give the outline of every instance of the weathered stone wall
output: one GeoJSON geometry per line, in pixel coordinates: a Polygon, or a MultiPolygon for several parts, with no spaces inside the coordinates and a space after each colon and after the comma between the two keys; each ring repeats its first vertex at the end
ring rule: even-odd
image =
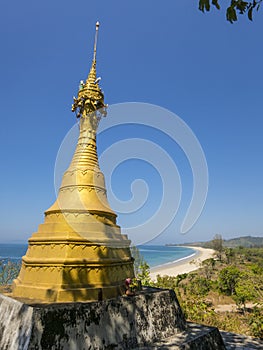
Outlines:
{"type": "Polygon", "coordinates": [[[33,308],[25,304],[19,302],[13,299],[7,297],[0,294],[0,350],[13,350],[20,349],[27,350],[28,348],[31,335],[33,315],[33,308]]]}
{"type": "Polygon", "coordinates": [[[162,337],[167,337],[185,328],[185,321],[176,297],[173,291],[155,291],[145,293],[141,293],[133,297],[124,297],[92,303],[83,303],[60,305],[55,304],[46,307],[36,308],[34,315],[34,324],[29,349],[62,349],[131,349],[137,346],[153,342],[162,337]]]}
{"type": "Polygon", "coordinates": [[[198,325],[190,323],[186,323],[174,291],[151,288],[144,288],[144,290],[135,296],[131,297],[124,296],[99,302],[79,303],[27,304],[5,296],[0,295],[0,350],[114,350],[150,349],[213,350],[225,350],[221,336],[217,328],[198,325]]]}

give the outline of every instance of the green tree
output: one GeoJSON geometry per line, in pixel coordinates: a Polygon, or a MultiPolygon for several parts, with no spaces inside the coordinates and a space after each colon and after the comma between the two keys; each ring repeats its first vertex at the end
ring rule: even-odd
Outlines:
{"type": "Polygon", "coordinates": [[[134,259],[134,263],[135,277],[141,280],[142,285],[150,285],[154,282],[151,281],[150,274],[150,268],[149,266],[142,255],[141,254],[139,250],[136,246],[131,246],[131,254],[134,259]]]}
{"type": "Polygon", "coordinates": [[[251,331],[253,336],[260,338],[263,338],[263,309],[261,308],[255,307],[253,310],[252,314],[249,316],[249,320],[248,320],[251,331]]]}
{"type": "Polygon", "coordinates": [[[235,287],[235,293],[233,296],[233,298],[238,306],[242,306],[244,311],[245,311],[246,307],[246,302],[251,301],[255,298],[256,292],[255,294],[254,286],[252,282],[246,278],[241,278],[237,283],[235,287]]]}
{"type": "Polygon", "coordinates": [[[233,249],[234,248],[228,248],[228,247],[224,249],[224,251],[226,258],[227,264],[229,264],[233,262],[235,258],[235,253],[233,249]]]}
{"type": "Polygon", "coordinates": [[[11,284],[14,279],[18,276],[21,267],[21,263],[19,262],[15,262],[8,260],[7,262],[5,261],[0,261],[0,285],[4,285],[11,284]]]}
{"type": "Polygon", "coordinates": [[[185,316],[189,321],[199,323],[203,323],[207,324],[208,319],[213,319],[213,321],[216,317],[216,313],[211,307],[210,303],[204,300],[196,298],[195,299],[189,298],[188,298],[180,303],[183,309],[185,316]]]}
{"type": "Polygon", "coordinates": [[[192,281],[188,282],[187,288],[192,295],[195,296],[202,297],[207,295],[210,290],[211,286],[211,283],[209,279],[197,275],[192,281]]]}
{"type": "Polygon", "coordinates": [[[152,285],[153,282],[151,281],[150,274],[150,268],[148,264],[144,261],[144,263],[143,261],[139,267],[139,271],[137,277],[140,281],[141,280],[142,285],[148,286],[152,285]]]}
{"type": "Polygon", "coordinates": [[[144,258],[141,254],[137,246],[131,246],[131,254],[134,259],[134,264],[135,276],[137,277],[140,270],[140,266],[144,264],[145,262],[144,258]]]}
{"type": "Polygon", "coordinates": [[[157,281],[155,282],[155,286],[159,288],[171,289],[176,290],[177,288],[180,284],[188,275],[187,273],[183,274],[180,274],[175,277],[166,275],[164,276],[157,275],[157,281]]]}
{"type": "Polygon", "coordinates": [[[237,267],[233,266],[229,266],[224,268],[220,271],[218,278],[218,286],[221,292],[222,292],[228,295],[233,295],[235,292],[235,288],[241,275],[240,271],[237,267]]]}
{"type": "Polygon", "coordinates": [[[204,260],[201,264],[202,271],[205,277],[205,278],[210,279],[211,275],[212,275],[215,265],[216,262],[215,259],[211,258],[204,260]]]}
{"type": "Polygon", "coordinates": [[[161,288],[167,289],[171,289],[175,290],[178,284],[178,276],[176,277],[166,275],[164,276],[157,275],[157,280],[155,284],[156,287],[161,288]]]}
{"type": "MultiPolygon", "coordinates": [[[[232,23],[238,20],[238,15],[242,15],[246,14],[248,17],[248,19],[252,21],[253,17],[254,10],[258,11],[263,0],[244,1],[242,0],[230,0],[229,6],[226,9],[226,20],[232,23]]],[[[207,11],[207,12],[211,10],[211,5],[218,9],[219,11],[220,7],[219,0],[199,0],[199,9],[203,12],[207,11]]]]}
{"type": "Polygon", "coordinates": [[[211,248],[215,250],[216,251],[216,255],[220,262],[221,260],[222,262],[222,255],[224,250],[223,243],[223,239],[221,235],[220,234],[216,234],[211,242],[211,248]]]}

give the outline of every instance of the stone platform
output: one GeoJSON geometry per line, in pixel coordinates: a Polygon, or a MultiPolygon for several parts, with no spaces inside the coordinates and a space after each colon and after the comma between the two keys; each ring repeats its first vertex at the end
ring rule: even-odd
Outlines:
{"type": "Polygon", "coordinates": [[[165,290],[153,288],[145,288],[134,297],[124,296],[98,302],[80,303],[42,304],[22,302],[0,294],[0,350],[30,350],[34,349],[43,350],[83,350],[88,349],[92,350],[147,349],[166,349],[221,350],[225,349],[220,333],[217,329],[193,324],[188,324],[185,320],[176,296],[172,290],[165,290]],[[169,346],[167,340],[172,347],[169,346]]]}

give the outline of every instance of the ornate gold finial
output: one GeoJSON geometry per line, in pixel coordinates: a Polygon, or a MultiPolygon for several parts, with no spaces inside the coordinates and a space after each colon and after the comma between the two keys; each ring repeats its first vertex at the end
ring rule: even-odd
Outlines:
{"type": "Polygon", "coordinates": [[[107,105],[104,104],[104,95],[102,91],[99,86],[100,77],[97,78],[96,69],[96,63],[97,43],[99,26],[99,22],[96,22],[96,28],[94,44],[93,59],[90,71],[87,79],[85,83],[82,79],[80,82],[79,89],[77,98],[73,97],[74,102],[72,105],[72,111],[76,113],[77,118],[88,115],[90,113],[100,110],[100,114],[104,116],[106,115],[106,109],[107,105]]]}

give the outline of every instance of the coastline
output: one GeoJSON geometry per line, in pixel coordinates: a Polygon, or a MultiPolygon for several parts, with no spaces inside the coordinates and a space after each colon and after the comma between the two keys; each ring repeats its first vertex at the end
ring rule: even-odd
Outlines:
{"type": "Polygon", "coordinates": [[[200,267],[200,263],[205,260],[213,257],[215,252],[213,249],[204,248],[192,246],[185,246],[185,247],[194,249],[196,253],[189,256],[185,258],[177,260],[177,261],[158,266],[154,267],[150,269],[150,276],[152,280],[156,280],[157,275],[164,276],[166,275],[175,277],[180,274],[188,273],[198,269],[200,267]]]}

